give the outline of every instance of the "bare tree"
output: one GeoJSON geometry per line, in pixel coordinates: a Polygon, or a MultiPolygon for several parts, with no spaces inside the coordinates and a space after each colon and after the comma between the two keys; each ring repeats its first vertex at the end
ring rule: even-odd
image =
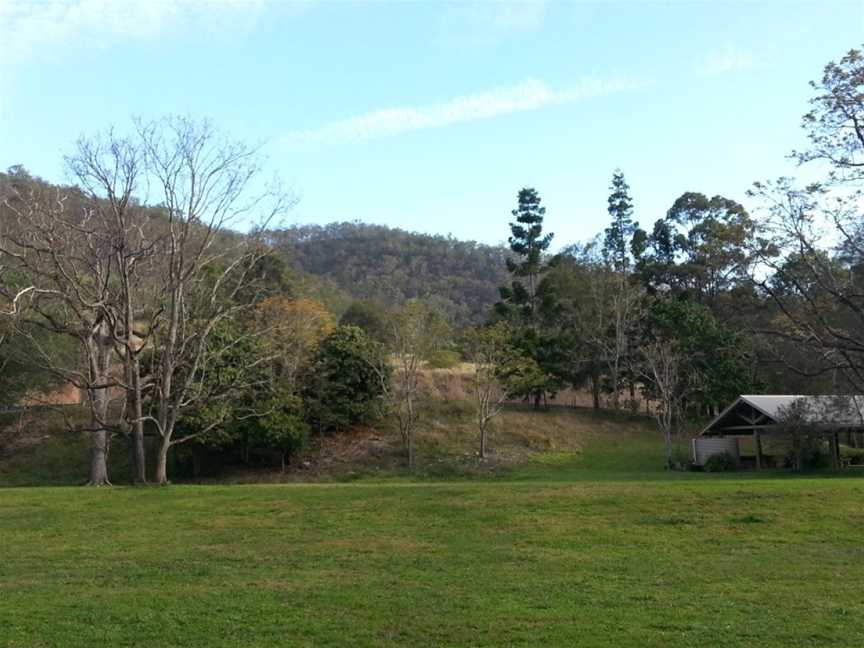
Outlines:
{"type": "Polygon", "coordinates": [[[427,304],[413,300],[406,303],[401,310],[392,315],[389,333],[389,349],[393,365],[391,373],[383,367],[378,367],[385,402],[397,421],[400,436],[406,455],[409,468],[413,469],[416,463],[415,434],[420,415],[419,409],[420,387],[419,378],[424,361],[444,343],[449,335],[449,328],[441,316],[427,304]]]}
{"type": "Polygon", "coordinates": [[[13,310],[24,308],[22,321],[74,340],[78,347],[82,363],[65,363],[20,326],[18,332],[27,336],[36,361],[49,371],[85,392],[90,413],[90,422],[86,429],[91,433],[89,485],[109,484],[107,460],[112,429],[109,414],[111,390],[118,385],[110,370],[113,347],[111,308],[115,295],[111,242],[102,215],[88,205],[78,192],[50,189],[34,181],[25,186],[14,188],[2,203],[8,217],[3,220],[5,230],[0,237],[0,257],[6,267],[13,268],[31,284],[23,287],[14,282],[0,284],[0,292],[13,306],[13,310]]]}
{"type": "Polygon", "coordinates": [[[599,350],[602,363],[605,367],[609,379],[613,409],[620,409],[620,393],[624,376],[632,363],[632,355],[635,351],[633,343],[633,339],[637,324],[643,313],[643,290],[628,281],[626,274],[607,268],[598,267],[590,287],[591,300],[591,308],[582,310],[585,318],[583,326],[587,326],[593,347],[599,350]]]}
{"type": "Polygon", "coordinates": [[[59,367],[47,350],[39,355],[54,371],[86,391],[91,412],[91,484],[108,483],[106,456],[111,432],[131,430],[135,449],[137,481],[146,480],[144,429],[149,422],[161,437],[154,477],[158,483],[167,483],[167,460],[169,448],[207,433],[221,422],[182,436],[174,435],[183,411],[204,401],[226,397],[263,358],[238,368],[233,385],[207,379],[208,368],[239,342],[212,335],[221,323],[254,306],[258,296],[257,271],[268,252],[255,233],[293,204],[283,191],[260,184],[256,149],[221,139],[209,123],[183,118],[169,118],[149,123],[138,121],[132,138],[119,138],[113,133],[81,141],[67,162],[80,188],[53,192],[35,183],[5,200],[5,207],[13,217],[0,244],[0,261],[26,273],[33,285],[0,285],[3,296],[15,309],[25,296],[33,321],[54,332],[77,339],[84,359],[83,367],[59,367]],[[109,412],[109,400],[118,392],[125,394],[120,412],[109,412]],[[144,208],[135,194],[139,190],[156,207],[144,208]],[[251,233],[242,235],[228,231],[230,227],[252,227],[251,233]]]}
{"type": "Polygon", "coordinates": [[[499,415],[508,396],[505,377],[508,364],[512,361],[515,352],[510,344],[511,332],[506,323],[500,322],[490,327],[470,330],[466,333],[465,346],[467,357],[474,366],[473,384],[479,437],[479,455],[482,460],[487,457],[489,427],[493,419],[499,415]]]}
{"type": "Polygon", "coordinates": [[[114,277],[114,296],[105,309],[118,360],[123,366],[122,377],[118,375],[127,396],[123,412],[118,418],[118,429],[131,432],[136,482],[143,483],[147,481],[143,409],[144,392],[141,373],[140,355],[148,343],[150,327],[143,320],[142,306],[152,304],[143,294],[157,281],[158,271],[151,267],[149,274],[145,266],[153,261],[155,248],[160,236],[134,194],[145,177],[144,161],[140,143],[132,139],[119,137],[110,129],[105,136],[79,139],[75,151],[65,159],[87,201],[88,209],[98,214],[108,245],[114,277]]]}
{"type": "Polygon", "coordinates": [[[217,420],[192,433],[176,436],[177,424],[184,410],[198,403],[223,397],[237,385],[219,385],[205,379],[210,364],[238,341],[213,337],[217,327],[257,302],[256,269],[268,252],[255,234],[293,205],[291,198],[278,187],[259,187],[260,171],[256,149],[245,144],[222,140],[209,123],[174,117],[150,123],[136,123],[151,187],[164,213],[164,235],[154,244],[162,279],[153,308],[155,313],[149,333],[152,337],[150,367],[152,390],[148,397],[149,408],[143,418],[152,422],[160,438],[155,475],[157,483],[168,483],[167,464],[169,448],[206,434],[222,422],[217,420]],[[230,235],[228,227],[253,226],[253,232],[244,236],[230,235]]]}
{"type": "Polygon", "coordinates": [[[673,443],[679,431],[679,427],[684,418],[684,406],[689,395],[697,390],[698,378],[679,345],[673,340],[660,339],[642,346],[640,367],[642,376],[649,386],[656,400],[654,417],[664,438],[666,469],[673,468],[673,443]]]}

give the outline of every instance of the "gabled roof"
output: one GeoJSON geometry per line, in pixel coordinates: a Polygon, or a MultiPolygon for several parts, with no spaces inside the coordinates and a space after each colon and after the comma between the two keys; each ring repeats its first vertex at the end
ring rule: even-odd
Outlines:
{"type": "Polygon", "coordinates": [[[864,427],[864,395],[741,395],[737,399],[700,432],[701,435],[726,431],[746,431],[754,427],[759,428],[777,425],[786,416],[793,411],[812,424],[829,427],[864,427]]]}

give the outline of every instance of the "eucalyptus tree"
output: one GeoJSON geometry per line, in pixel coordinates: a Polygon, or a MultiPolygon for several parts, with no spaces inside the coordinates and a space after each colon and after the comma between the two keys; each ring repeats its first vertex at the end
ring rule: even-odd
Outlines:
{"type": "MultiPolygon", "coordinates": [[[[852,49],[838,61],[828,63],[820,80],[810,84],[816,94],[811,100],[811,110],[803,116],[802,124],[810,143],[809,147],[792,155],[802,164],[817,162],[829,168],[822,182],[801,186],[789,178],[757,183],[751,193],[762,203],[762,234],[753,246],[762,266],[768,270],[753,277],[782,313],[784,324],[772,327],[768,333],[790,344],[811,349],[819,364],[809,372],[839,377],[838,389],[860,393],[864,386],[864,303],[860,288],[864,266],[864,217],[860,184],[864,177],[864,56],[861,49],[852,49]]],[[[789,363],[794,370],[803,371],[796,363],[789,363]]]]}
{"type": "MultiPolygon", "coordinates": [[[[26,338],[32,361],[64,382],[73,385],[85,394],[90,416],[88,425],[76,428],[90,433],[88,484],[98,486],[109,484],[108,457],[111,436],[115,429],[111,418],[110,407],[114,391],[120,384],[111,369],[114,347],[112,309],[117,297],[112,224],[104,212],[94,208],[80,190],[50,186],[35,180],[12,185],[4,197],[0,236],[0,264],[11,271],[0,285],[0,292],[16,311],[22,311],[16,333],[26,338]],[[73,355],[61,354],[34,331],[44,331],[71,341],[77,350],[73,355]]],[[[119,168],[116,172],[119,184],[130,185],[129,168],[119,168]]]]}

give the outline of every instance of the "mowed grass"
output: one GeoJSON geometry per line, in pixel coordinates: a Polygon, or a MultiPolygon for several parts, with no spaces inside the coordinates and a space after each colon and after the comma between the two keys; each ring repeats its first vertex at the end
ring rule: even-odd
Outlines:
{"type": "MultiPolygon", "coordinates": [[[[583,435],[579,444],[558,444],[498,477],[478,475],[463,479],[382,476],[382,480],[340,483],[88,489],[82,488],[0,488],[0,647],[83,646],[663,646],[864,646],[864,506],[864,480],[809,476],[668,474],[656,464],[662,453],[657,436],[626,424],[586,426],[583,435]]],[[[559,414],[550,414],[549,425],[560,425],[559,414]]]]}

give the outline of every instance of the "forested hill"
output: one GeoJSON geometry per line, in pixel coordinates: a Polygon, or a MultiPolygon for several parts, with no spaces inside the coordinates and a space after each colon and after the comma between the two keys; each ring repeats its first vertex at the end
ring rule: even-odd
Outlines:
{"type": "Polygon", "coordinates": [[[344,222],[325,225],[300,225],[271,232],[271,243],[289,265],[299,270],[328,279],[356,298],[376,300],[389,307],[411,298],[426,298],[438,303],[456,323],[479,322],[498,295],[497,288],[508,280],[504,261],[509,251],[504,247],[457,240],[451,237],[415,233],[379,225],[344,222]]]}

